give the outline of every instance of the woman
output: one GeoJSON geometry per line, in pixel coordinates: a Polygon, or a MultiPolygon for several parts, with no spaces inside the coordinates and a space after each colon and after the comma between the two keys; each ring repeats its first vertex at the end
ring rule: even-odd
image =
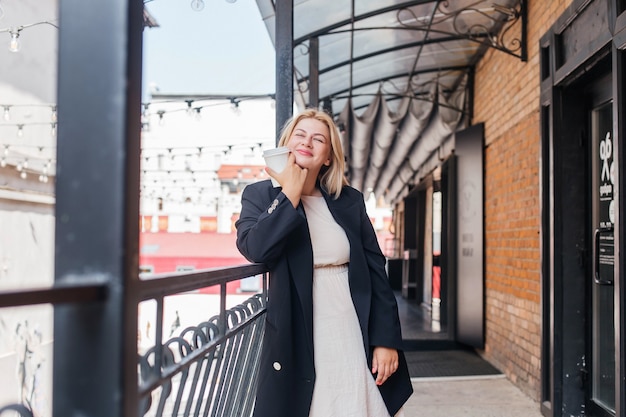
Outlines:
{"type": "Polygon", "coordinates": [[[268,180],[248,185],[243,193],[240,219],[236,223],[238,248],[248,260],[267,264],[270,272],[266,325],[262,348],[259,379],[254,417],[385,417],[402,415],[400,408],[413,392],[404,356],[396,301],[385,273],[385,259],[380,250],[375,233],[366,212],[362,193],[348,186],[344,174],[344,158],[338,130],[329,114],[315,110],[306,110],[287,122],[278,145],[290,147],[290,154],[286,168],[280,174],[267,166],[266,171],[281,185],[275,189],[268,180]]]}

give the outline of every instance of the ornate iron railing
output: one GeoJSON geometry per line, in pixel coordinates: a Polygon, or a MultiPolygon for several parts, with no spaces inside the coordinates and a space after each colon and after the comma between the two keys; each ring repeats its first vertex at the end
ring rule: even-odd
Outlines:
{"type": "Polygon", "coordinates": [[[195,326],[184,329],[179,335],[151,348],[139,358],[140,382],[140,414],[146,416],[251,416],[257,377],[260,341],[264,330],[265,303],[263,294],[257,294],[240,304],[195,326]]]}
{"type": "MultiPolygon", "coordinates": [[[[155,276],[148,280],[134,281],[131,302],[136,306],[140,301],[152,300],[156,301],[156,323],[154,345],[143,352],[137,352],[138,364],[137,385],[138,394],[137,415],[154,417],[169,416],[250,416],[253,408],[260,351],[260,342],[264,332],[267,286],[267,270],[262,264],[202,271],[186,274],[174,274],[155,276]],[[213,286],[220,286],[220,304],[219,313],[196,325],[184,328],[179,334],[164,341],[163,317],[165,297],[213,286]],[[230,308],[226,309],[227,283],[262,274],[261,292],[230,308]]],[[[65,288],[57,287],[22,291],[0,292],[0,307],[29,306],[38,304],[97,303],[107,299],[106,284],[65,288]]],[[[34,417],[27,404],[11,404],[0,408],[0,417],[34,417]]],[[[134,345],[125,347],[136,350],[137,340],[129,340],[134,345]]],[[[54,372],[64,372],[55,365],[54,372]]]]}

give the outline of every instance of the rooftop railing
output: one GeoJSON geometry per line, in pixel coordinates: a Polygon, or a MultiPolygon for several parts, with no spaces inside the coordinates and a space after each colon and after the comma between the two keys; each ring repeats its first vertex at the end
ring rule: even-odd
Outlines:
{"type": "MultiPolygon", "coordinates": [[[[136,307],[142,302],[151,300],[156,304],[155,313],[154,343],[148,347],[139,345],[137,340],[129,341],[134,344],[124,349],[137,349],[137,375],[136,384],[138,403],[134,408],[139,416],[251,416],[257,379],[261,340],[264,330],[268,274],[264,265],[252,264],[243,266],[201,271],[192,273],[155,275],[147,279],[135,281],[133,299],[136,307]],[[177,330],[177,334],[166,336],[164,321],[166,298],[174,295],[187,294],[206,287],[219,287],[219,309],[217,314],[177,330]],[[256,276],[261,280],[260,291],[227,308],[227,284],[256,276]]],[[[106,284],[65,288],[56,287],[31,290],[0,292],[0,308],[44,304],[62,304],[97,303],[106,299],[108,293],[106,284]]],[[[11,404],[0,408],[0,416],[34,417],[28,404],[11,404]]],[[[54,372],[65,372],[55,362],[54,372]]],[[[128,329],[110,329],[123,335],[128,329]]],[[[129,327],[135,328],[136,323],[129,323],[129,327]]]]}

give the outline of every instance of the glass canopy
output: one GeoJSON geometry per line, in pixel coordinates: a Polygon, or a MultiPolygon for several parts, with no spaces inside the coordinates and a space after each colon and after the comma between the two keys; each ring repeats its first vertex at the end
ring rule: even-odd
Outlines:
{"type": "MultiPolygon", "coordinates": [[[[365,192],[373,191],[392,202],[402,197],[426,167],[433,153],[439,153],[455,131],[467,125],[471,119],[471,80],[473,68],[490,47],[526,60],[525,23],[526,13],[524,0],[451,0],[447,1],[355,0],[293,0],[293,63],[295,100],[302,107],[319,103],[335,116],[343,130],[345,151],[348,156],[348,175],[353,186],[365,192]],[[318,68],[310,65],[311,49],[318,43],[318,68]],[[310,97],[310,91],[318,91],[318,97],[310,97]]],[[[276,0],[256,0],[272,41],[276,44],[276,0]]]]}

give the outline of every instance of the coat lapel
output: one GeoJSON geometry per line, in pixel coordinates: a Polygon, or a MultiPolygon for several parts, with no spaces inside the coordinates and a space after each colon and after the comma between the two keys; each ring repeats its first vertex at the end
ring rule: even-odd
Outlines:
{"type": "MultiPolygon", "coordinates": [[[[310,235],[308,228],[307,223],[303,222],[294,233],[288,249],[290,253],[287,257],[288,261],[289,273],[291,277],[299,299],[306,328],[306,333],[309,339],[307,345],[309,345],[311,358],[313,358],[313,331],[312,327],[313,323],[313,302],[312,297],[313,275],[313,254],[310,235]]],[[[304,210],[301,203],[297,209],[304,212],[304,210]]]]}

